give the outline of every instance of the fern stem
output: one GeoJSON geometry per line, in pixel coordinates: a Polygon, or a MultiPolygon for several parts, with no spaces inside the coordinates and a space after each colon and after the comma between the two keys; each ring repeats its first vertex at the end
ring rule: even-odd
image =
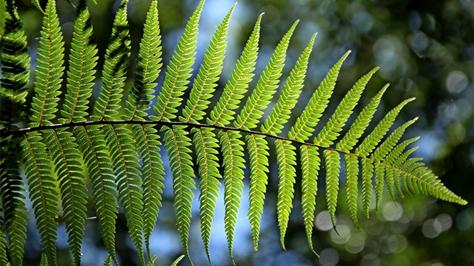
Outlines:
{"type": "Polygon", "coordinates": [[[229,126],[222,126],[209,124],[174,121],[158,121],[146,120],[142,121],[134,120],[102,120],[100,121],[87,121],[81,122],[59,123],[55,124],[32,127],[21,128],[14,130],[0,130],[0,136],[22,135],[28,133],[28,132],[41,131],[52,129],[67,128],[82,127],[102,125],[154,125],[159,127],[166,126],[187,126],[193,128],[208,128],[226,131],[237,131],[246,134],[263,136],[278,140],[290,141],[291,143],[316,147],[326,150],[335,151],[345,155],[351,155],[366,159],[358,154],[353,152],[349,152],[338,148],[328,147],[324,147],[321,145],[276,135],[255,130],[251,130],[229,126]]]}

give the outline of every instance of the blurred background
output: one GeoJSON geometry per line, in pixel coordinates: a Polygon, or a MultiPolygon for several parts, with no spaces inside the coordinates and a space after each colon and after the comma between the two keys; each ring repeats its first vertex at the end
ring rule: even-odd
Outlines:
{"type": "MultiPolygon", "coordinates": [[[[392,83],[376,116],[378,117],[406,98],[416,96],[417,100],[404,109],[398,121],[405,121],[416,116],[421,118],[407,133],[407,137],[422,136],[416,155],[424,157],[427,163],[449,188],[469,201],[474,203],[474,0],[409,1],[341,0],[240,0],[231,22],[228,50],[219,90],[223,87],[258,15],[264,11],[260,53],[257,74],[262,70],[279,40],[294,20],[302,19],[289,49],[285,76],[313,33],[318,33],[302,98],[306,100],[322,79],[331,65],[349,48],[353,52],[344,65],[327,116],[355,81],[376,65],[382,68],[370,83],[362,99],[361,107],[386,83],[392,83]]],[[[299,198],[299,181],[287,237],[287,252],[281,250],[276,222],[275,207],[277,176],[273,166],[262,227],[260,251],[254,252],[251,244],[250,227],[246,217],[248,202],[248,191],[246,186],[240,211],[235,240],[235,260],[238,265],[372,265],[421,265],[425,266],[474,265],[474,207],[470,205],[462,207],[427,198],[409,197],[391,202],[389,196],[375,211],[375,205],[370,219],[363,219],[361,228],[354,227],[347,214],[344,200],[340,200],[337,220],[339,235],[333,230],[325,205],[324,194],[319,192],[314,240],[319,259],[307,248],[299,198]]],[[[167,167],[165,199],[152,240],[152,252],[158,256],[159,265],[167,265],[183,253],[175,227],[170,171],[167,167]]],[[[198,3],[194,0],[160,0],[160,21],[163,35],[165,63],[170,58],[187,18],[198,3]]],[[[197,64],[201,60],[212,33],[234,1],[230,0],[207,0],[201,20],[197,64]]],[[[89,3],[100,53],[104,53],[110,33],[114,12],[119,4],[113,0],[97,0],[98,4],[89,3]]],[[[227,252],[223,221],[223,198],[221,194],[218,200],[211,241],[213,265],[229,265],[230,261],[227,252]]],[[[91,219],[88,225],[84,246],[83,265],[101,265],[106,256],[95,221],[91,219]]],[[[28,0],[17,0],[29,39],[33,61],[40,27],[41,15],[28,0]]],[[[149,0],[129,0],[129,19],[132,34],[133,56],[136,56],[142,26],[148,6],[149,0]]],[[[198,213],[198,191],[195,192],[194,215],[191,230],[191,254],[196,265],[208,265],[200,237],[198,213]]],[[[126,234],[126,221],[121,215],[118,226],[118,249],[123,265],[134,265],[138,263],[130,240],[126,234]]],[[[31,217],[26,256],[27,265],[37,265],[40,257],[39,237],[31,217]]],[[[70,40],[75,10],[73,5],[64,0],[57,1],[66,41],[70,40]]],[[[62,265],[69,265],[65,228],[61,226],[59,230],[58,246],[62,265]]],[[[298,105],[294,115],[301,111],[304,105],[298,105]]],[[[324,191],[324,185],[320,183],[320,191],[324,191]]]]}

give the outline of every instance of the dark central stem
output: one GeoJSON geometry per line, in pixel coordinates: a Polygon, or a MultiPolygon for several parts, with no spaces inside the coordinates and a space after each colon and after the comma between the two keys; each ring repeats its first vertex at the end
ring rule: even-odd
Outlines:
{"type": "Polygon", "coordinates": [[[209,128],[227,131],[237,131],[246,134],[250,134],[259,135],[275,139],[287,141],[303,145],[316,147],[335,151],[346,154],[352,154],[350,153],[332,148],[324,147],[311,143],[296,140],[285,137],[270,134],[258,131],[239,128],[228,126],[223,126],[207,124],[183,122],[177,121],[156,121],[148,120],[144,121],[130,120],[114,120],[112,121],[102,120],[100,121],[95,121],[73,122],[68,123],[47,125],[20,129],[12,131],[4,131],[8,135],[22,135],[30,132],[48,130],[53,129],[77,127],[83,126],[106,125],[120,125],[127,124],[131,125],[135,124],[142,125],[169,126],[187,126],[197,128],[209,128]]]}

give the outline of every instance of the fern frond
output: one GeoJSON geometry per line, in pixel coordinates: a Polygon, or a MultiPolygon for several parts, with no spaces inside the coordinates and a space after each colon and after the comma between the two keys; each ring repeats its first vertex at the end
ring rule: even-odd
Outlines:
{"type": "Polygon", "coordinates": [[[328,104],[333,91],[335,87],[336,82],[341,66],[350,53],[348,50],[330,70],[311,97],[307,105],[290,130],[288,135],[290,139],[294,139],[303,142],[308,140],[314,132],[315,128],[328,104]]]}
{"type": "Polygon", "coordinates": [[[289,141],[275,140],[279,178],[277,205],[277,215],[280,234],[280,244],[285,251],[285,242],[284,242],[289,219],[293,204],[295,177],[296,179],[296,149],[289,141]]]}
{"type": "Polygon", "coordinates": [[[356,156],[348,154],[346,154],[344,158],[345,158],[346,177],[346,191],[345,189],[346,196],[346,200],[349,212],[352,220],[356,226],[359,226],[358,211],[358,194],[359,196],[358,187],[359,163],[359,162],[356,156]]]}
{"type": "Polygon", "coordinates": [[[125,125],[105,125],[103,129],[105,133],[107,145],[108,145],[116,177],[119,196],[123,205],[130,236],[136,248],[142,262],[144,264],[143,245],[143,219],[142,215],[143,209],[143,199],[142,180],[140,176],[138,155],[135,141],[129,127],[125,125]]]}
{"type": "Polygon", "coordinates": [[[280,133],[290,117],[292,109],[294,108],[301,93],[304,83],[308,66],[308,62],[315,42],[316,34],[314,34],[308,44],[299,57],[289,75],[283,87],[281,94],[278,99],[275,106],[272,110],[269,116],[265,121],[261,128],[262,132],[270,133],[276,135],[280,133]]]}
{"type": "Polygon", "coordinates": [[[286,52],[288,48],[290,40],[300,20],[296,20],[288,31],[283,37],[275,49],[269,62],[261,74],[256,86],[247,100],[243,108],[237,117],[233,125],[238,128],[251,129],[256,127],[264,113],[264,111],[269,104],[278,87],[279,82],[285,62],[286,56],[286,52]]]}
{"type": "Polygon", "coordinates": [[[375,181],[376,203],[376,207],[381,200],[383,192],[384,182],[384,173],[385,175],[384,168],[380,162],[385,159],[385,158],[389,153],[393,152],[394,147],[398,142],[403,135],[406,129],[415,122],[419,118],[415,118],[405,123],[392,132],[390,136],[375,150],[371,157],[374,159],[375,165],[375,181]]]}
{"type": "Polygon", "coordinates": [[[355,153],[363,157],[365,157],[369,155],[384,136],[391,127],[399,113],[404,106],[410,102],[414,100],[414,97],[409,99],[405,100],[390,111],[384,117],[378,124],[374,129],[362,142],[355,151],[355,153]]]}
{"type": "MultiPolygon", "coordinates": [[[[108,253],[105,265],[118,264],[115,234],[120,202],[123,208],[131,240],[136,247],[141,265],[155,265],[156,259],[150,251],[150,241],[162,202],[165,172],[160,153],[162,135],[172,174],[176,225],[185,254],[189,256],[189,244],[196,171],[198,175],[201,235],[209,262],[211,231],[222,177],[224,184],[224,229],[228,244],[228,252],[233,261],[234,236],[243,192],[247,156],[249,161],[249,199],[248,218],[251,228],[253,247],[257,250],[270,170],[270,158],[277,157],[278,189],[276,208],[281,247],[285,250],[285,237],[293,207],[297,172],[301,171],[301,202],[303,219],[308,246],[314,252],[312,239],[320,168],[324,164],[327,207],[335,230],[340,186],[341,154],[345,162],[345,199],[351,219],[358,225],[360,208],[368,218],[374,194],[377,208],[386,189],[392,195],[422,194],[463,205],[467,202],[447,188],[420,158],[413,157],[414,148],[409,147],[419,138],[402,140],[405,131],[416,119],[411,120],[391,130],[401,109],[413,99],[407,99],[388,112],[366,133],[388,85],[377,92],[351,124],[346,126],[368,83],[379,68],[374,68],[357,80],[339,103],[324,125],[319,124],[328,107],[343,64],[350,52],[345,53],[330,69],[286,134],[286,126],[301,95],[316,35],[312,36],[291,70],[277,97],[289,45],[298,23],[293,24],[278,43],[252,91],[247,91],[254,75],[258,55],[262,14],[257,20],[242,52],[216,104],[212,107],[211,100],[218,95],[217,89],[225,58],[230,21],[235,5],[226,14],[211,39],[200,67],[194,69],[199,31],[199,23],[205,0],[200,0],[188,22],[167,67],[163,83],[154,106],[154,95],[162,65],[162,44],[157,0],[151,0],[138,49],[136,73],[127,73],[131,51],[131,39],[127,17],[128,0],[121,0],[113,22],[112,32],[105,54],[101,77],[102,84],[93,108],[88,110],[94,89],[98,58],[96,45],[92,41],[93,29],[85,0],[79,0],[70,51],[65,51],[55,0],[46,1],[35,70],[34,95],[28,95],[29,63],[28,46],[14,2],[1,0],[0,5],[0,49],[1,71],[0,104],[7,112],[0,113],[0,206],[3,220],[0,230],[0,264],[22,264],[28,214],[25,195],[31,200],[42,246],[42,265],[56,265],[56,239],[60,208],[65,223],[74,264],[80,264],[81,248],[86,220],[88,198],[87,185],[91,184],[92,199],[103,241],[108,253]],[[69,56],[65,94],[61,97],[65,54],[69,56]],[[28,121],[22,105],[31,97],[28,121]],[[20,161],[25,173],[28,193],[23,189],[20,161]],[[129,90],[125,79],[130,76],[135,78],[129,90]],[[275,152],[269,148],[269,139],[274,139],[275,152]],[[197,74],[190,89],[190,80],[195,70],[197,74]],[[61,116],[57,119],[59,102],[61,116]],[[348,132],[340,136],[345,126],[348,132]],[[359,193],[363,203],[359,207],[359,193]],[[274,99],[275,106],[268,108],[274,99]]],[[[33,1],[40,8],[39,1],[33,1]]]]}
{"type": "Polygon", "coordinates": [[[9,265],[8,261],[7,248],[7,244],[6,235],[2,228],[0,226],[0,263],[3,265],[9,265]]]}
{"type": "MultiPolygon", "coordinates": [[[[419,137],[415,137],[406,140],[397,145],[387,156],[385,160],[386,163],[395,167],[396,167],[396,163],[395,162],[403,156],[401,156],[407,147],[411,144],[419,140],[419,137]]],[[[395,174],[394,169],[387,167],[386,168],[385,176],[386,180],[386,185],[389,192],[389,193],[394,200],[395,196],[395,174]]]]}
{"type": "Polygon", "coordinates": [[[173,176],[174,201],[176,216],[176,223],[183,247],[183,248],[189,256],[189,246],[188,242],[191,219],[191,211],[193,195],[193,190],[195,186],[193,178],[195,176],[193,168],[192,153],[190,148],[191,144],[191,140],[188,136],[188,132],[184,126],[175,126],[165,129],[164,144],[168,152],[173,176]]]}
{"type": "Polygon", "coordinates": [[[243,188],[244,171],[245,165],[243,143],[240,132],[234,131],[222,131],[218,132],[223,157],[224,177],[224,195],[225,211],[224,222],[228,245],[228,252],[233,260],[233,238],[239,210],[243,188]]]}
{"type": "Polygon", "coordinates": [[[380,103],[382,97],[389,85],[388,83],[379,91],[363,109],[342,139],[337,143],[336,148],[344,152],[350,152],[356,144],[359,139],[365,131],[373,117],[380,103]]]}
{"type": "Polygon", "coordinates": [[[405,131],[407,128],[418,120],[418,117],[415,118],[405,123],[392,132],[390,136],[386,138],[386,140],[376,148],[372,155],[372,156],[376,162],[379,162],[383,160],[387,155],[393,151],[393,149],[397,144],[403,135],[405,131]]]}
{"type": "Polygon", "coordinates": [[[172,119],[176,118],[177,108],[180,106],[183,99],[182,97],[189,83],[189,79],[192,74],[192,68],[195,60],[197,40],[199,29],[199,21],[205,0],[201,0],[185,26],[184,32],[179,41],[171,60],[168,65],[166,72],[165,79],[154,108],[154,115],[153,119],[159,121],[169,121],[172,119]]]}
{"type": "Polygon", "coordinates": [[[305,228],[307,239],[308,244],[311,250],[314,252],[312,237],[314,223],[316,203],[316,199],[318,187],[318,178],[320,166],[320,161],[319,152],[317,147],[311,146],[302,145],[300,149],[302,176],[302,182],[301,186],[302,194],[301,202],[305,228]]]}
{"type": "Polygon", "coordinates": [[[387,156],[385,160],[388,164],[394,165],[395,161],[398,159],[408,146],[419,140],[421,138],[418,136],[406,140],[397,145],[387,156]]]}
{"type": "Polygon", "coordinates": [[[211,40],[208,48],[204,56],[204,60],[194,81],[190,95],[182,112],[182,117],[179,119],[184,122],[190,122],[195,123],[201,121],[206,115],[206,110],[210,104],[210,100],[215,92],[217,86],[217,82],[222,71],[227,42],[227,33],[231,16],[235,7],[235,3],[217,28],[211,40]]]}
{"type": "Polygon", "coordinates": [[[381,202],[383,193],[384,186],[385,170],[384,166],[383,165],[379,163],[376,163],[374,164],[375,168],[375,187],[376,205],[375,203],[376,208],[378,207],[380,202],[381,202]]]}
{"type": "Polygon", "coordinates": [[[64,58],[64,43],[58,17],[56,11],[56,5],[55,0],[48,0],[48,2],[43,19],[42,26],[37,54],[34,89],[35,94],[32,101],[31,109],[30,126],[38,126],[51,124],[52,120],[56,117],[57,107],[59,100],[60,90],[64,68],[63,64],[64,58]]]}
{"type": "Polygon", "coordinates": [[[140,43],[140,48],[138,56],[138,62],[134,84],[129,94],[125,105],[127,117],[131,119],[147,117],[147,111],[150,107],[150,104],[154,97],[155,88],[157,84],[156,81],[161,71],[162,63],[162,46],[159,19],[158,6],[158,0],[153,0],[150,4],[143,30],[143,36],[140,43]]]}
{"type": "Polygon", "coordinates": [[[248,89],[250,83],[253,77],[258,54],[260,33],[260,26],[263,13],[258,18],[251,34],[232,72],[230,80],[227,83],[222,93],[222,95],[218,100],[214,108],[210,112],[207,122],[213,125],[225,126],[230,124],[234,120],[235,112],[248,89]]]}
{"type": "Polygon", "coordinates": [[[112,256],[108,255],[103,264],[103,266],[113,266],[113,260],[112,256]]]}
{"type": "Polygon", "coordinates": [[[87,120],[89,99],[92,95],[96,72],[95,68],[98,60],[96,45],[91,42],[93,30],[91,24],[89,13],[87,9],[83,9],[79,14],[74,24],[74,28],[68,64],[67,81],[67,90],[61,112],[62,116],[66,122],[81,122],[87,120]]]}
{"type": "Polygon", "coordinates": [[[29,79],[29,74],[30,58],[27,49],[27,39],[22,27],[22,23],[16,8],[15,1],[2,1],[5,6],[4,19],[4,31],[1,37],[0,53],[1,69],[2,75],[0,79],[0,95],[5,96],[14,101],[21,103],[25,103],[28,90],[27,86],[29,79]]]}
{"type": "Polygon", "coordinates": [[[25,204],[25,191],[22,178],[20,174],[19,162],[21,149],[19,142],[19,138],[0,137],[0,152],[3,156],[0,159],[0,186],[1,202],[5,232],[9,246],[8,248],[10,260],[14,265],[22,264],[26,239],[28,216],[28,211],[25,204]]]}
{"type": "Polygon", "coordinates": [[[374,169],[374,165],[373,160],[371,157],[370,159],[366,159],[362,160],[362,194],[362,208],[364,213],[367,218],[369,217],[370,206],[372,201],[372,193],[373,189],[372,178],[374,169]]]}
{"type": "MultiPolygon", "coordinates": [[[[28,214],[28,210],[24,202],[24,197],[22,194],[22,198],[18,200],[14,211],[12,219],[8,225],[7,223],[7,229],[9,244],[9,252],[10,258],[12,265],[20,265],[23,261],[25,244],[27,236],[28,214]]],[[[21,193],[25,192],[23,188],[17,190],[21,193]]]]}
{"type": "Polygon", "coordinates": [[[160,207],[161,207],[165,173],[160,153],[160,147],[161,145],[160,138],[156,129],[149,125],[134,125],[133,128],[136,133],[136,143],[140,157],[142,161],[143,195],[143,210],[144,234],[147,252],[150,256],[150,245],[149,240],[155,226],[160,207]]]}
{"type": "Polygon", "coordinates": [[[112,162],[106,142],[104,133],[98,125],[94,127],[75,127],[74,133],[78,141],[80,149],[83,155],[85,165],[87,166],[88,172],[92,185],[92,192],[94,204],[98,219],[99,226],[104,244],[110,256],[117,262],[115,243],[116,222],[118,211],[117,190],[112,162]]]}
{"type": "Polygon", "coordinates": [[[56,265],[56,245],[55,243],[57,235],[56,231],[58,215],[59,193],[58,182],[54,173],[52,162],[40,133],[36,132],[29,132],[24,138],[22,142],[23,152],[23,161],[25,173],[27,177],[29,192],[29,196],[31,200],[37,223],[37,227],[39,231],[44,253],[47,257],[48,265],[56,265]]]}
{"type": "Polygon", "coordinates": [[[112,32],[105,55],[105,59],[102,74],[102,84],[100,93],[94,107],[92,118],[94,120],[106,120],[119,119],[122,112],[122,104],[126,75],[126,68],[130,53],[130,37],[127,19],[127,8],[128,0],[122,0],[119,8],[115,16],[112,28],[112,32]]]}
{"type": "Polygon", "coordinates": [[[63,129],[45,131],[44,138],[48,145],[48,149],[55,167],[56,174],[58,178],[61,193],[62,205],[64,210],[63,215],[64,220],[68,234],[68,242],[71,249],[75,264],[80,265],[81,247],[84,233],[87,214],[87,198],[84,172],[83,174],[82,156],[78,149],[75,138],[72,133],[63,129]]]}
{"type": "Polygon", "coordinates": [[[210,260],[209,246],[211,231],[212,221],[214,217],[214,213],[216,202],[219,192],[219,188],[221,175],[219,171],[218,146],[219,148],[218,139],[212,129],[206,128],[201,128],[194,130],[193,140],[196,151],[199,174],[200,203],[201,234],[208,259],[210,260]]]}
{"type": "Polygon", "coordinates": [[[331,220],[334,226],[336,225],[335,218],[335,214],[337,205],[338,197],[339,186],[340,164],[340,156],[338,152],[331,150],[325,150],[324,153],[325,162],[326,170],[326,197],[328,210],[331,217],[331,220]]]}
{"type": "Polygon", "coordinates": [[[314,143],[323,147],[328,147],[334,143],[343,127],[349,118],[351,114],[353,109],[357,104],[367,84],[379,68],[377,67],[370,71],[365,75],[358,80],[354,85],[347,93],[339,104],[334,113],[319,133],[314,140],[314,143]]]}
{"type": "Polygon", "coordinates": [[[264,209],[264,202],[268,180],[269,168],[269,147],[267,141],[263,136],[257,135],[247,135],[246,138],[247,148],[250,160],[250,176],[249,199],[248,217],[250,223],[254,250],[258,250],[260,229],[260,224],[264,209]]]}

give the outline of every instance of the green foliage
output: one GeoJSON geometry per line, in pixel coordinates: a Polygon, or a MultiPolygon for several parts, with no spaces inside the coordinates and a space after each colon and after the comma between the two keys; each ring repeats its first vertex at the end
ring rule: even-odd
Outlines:
{"type": "Polygon", "coordinates": [[[164,137],[164,144],[168,152],[171,167],[173,175],[174,205],[175,205],[177,229],[180,235],[183,247],[188,255],[189,250],[189,246],[188,242],[191,219],[191,207],[193,196],[192,190],[196,187],[193,178],[195,176],[193,168],[194,164],[192,159],[191,140],[185,126],[175,126],[175,127],[167,128],[164,137]]]}
{"type": "Polygon", "coordinates": [[[294,189],[294,185],[296,181],[296,148],[288,141],[277,140],[275,142],[277,154],[278,170],[279,177],[280,179],[278,187],[277,212],[278,224],[280,232],[280,240],[281,246],[285,249],[284,239],[289,219],[293,204],[294,189]]]}
{"type": "Polygon", "coordinates": [[[198,6],[190,18],[185,27],[184,32],[179,41],[171,60],[168,65],[164,82],[157,100],[157,103],[154,108],[155,115],[154,119],[158,121],[164,120],[168,121],[175,118],[179,107],[183,99],[182,97],[189,83],[189,79],[192,74],[192,69],[195,59],[200,16],[204,5],[205,0],[201,0],[198,6]]]}
{"type": "Polygon", "coordinates": [[[269,104],[278,87],[280,77],[285,64],[286,54],[290,40],[299,22],[300,21],[295,21],[288,31],[283,37],[275,49],[269,62],[258,79],[257,84],[234,122],[234,126],[238,128],[251,129],[256,127],[266,108],[269,104]]]}
{"type": "Polygon", "coordinates": [[[194,135],[194,143],[197,155],[197,160],[200,178],[199,183],[199,187],[201,192],[200,197],[200,204],[201,232],[206,252],[210,261],[209,246],[212,222],[214,215],[214,211],[219,191],[220,181],[221,175],[219,171],[218,146],[219,148],[218,140],[214,132],[208,128],[200,128],[195,130],[194,135]]]}
{"type": "Polygon", "coordinates": [[[247,148],[250,160],[250,178],[249,199],[248,216],[252,232],[253,244],[255,250],[258,250],[261,218],[264,210],[264,202],[266,191],[266,187],[268,183],[269,163],[269,147],[265,138],[259,135],[246,135],[247,148]]]}
{"type": "Polygon", "coordinates": [[[56,245],[55,243],[57,234],[56,231],[58,215],[59,192],[58,181],[54,173],[50,156],[47,151],[45,142],[39,132],[32,132],[27,134],[22,142],[23,150],[23,156],[24,160],[23,165],[29,189],[29,197],[31,200],[36,219],[38,229],[40,234],[42,246],[48,261],[50,265],[56,265],[56,245]]]}
{"type": "Polygon", "coordinates": [[[312,234],[315,214],[316,203],[316,199],[318,187],[318,180],[320,165],[320,160],[318,148],[313,146],[300,146],[300,156],[302,172],[302,180],[301,184],[302,198],[301,198],[303,213],[304,222],[308,245],[314,253],[312,238],[312,234]]]}
{"type": "Polygon", "coordinates": [[[224,190],[225,212],[224,221],[226,234],[228,242],[228,248],[230,256],[232,257],[233,241],[235,226],[237,221],[237,217],[244,185],[243,183],[245,163],[244,156],[244,142],[242,141],[240,132],[234,131],[221,131],[219,134],[220,143],[223,157],[224,177],[224,190]]]}
{"type": "Polygon", "coordinates": [[[23,103],[25,102],[27,94],[27,86],[29,79],[30,58],[27,51],[27,41],[26,36],[22,28],[22,23],[15,6],[15,1],[2,1],[3,5],[2,18],[4,24],[3,31],[1,35],[0,55],[2,76],[0,80],[0,96],[7,97],[13,101],[23,103]]]}
{"type": "Polygon", "coordinates": [[[95,69],[98,58],[96,45],[90,42],[93,32],[88,9],[83,9],[80,13],[75,21],[69,59],[69,66],[67,76],[67,87],[65,99],[61,112],[65,122],[81,122],[87,120],[89,99],[92,95],[96,72],[95,69]]]}
{"type": "Polygon", "coordinates": [[[38,126],[50,124],[52,120],[56,118],[57,106],[58,106],[60,91],[64,69],[63,63],[64,59],[64,43],[56,10],[56,5],[54,0],[49,0],[47,5],[40,35],[39,46],[37,52],[37,58],[35,72],[34,95],[30,111],[31,111],[30,126],[38,126]]]}
{"type": "MultiPolygon", "coordinates": [[[[161,137],[168,156],[172,175],[176,224],[185,253],[189,256],[189,235],[196,176],[199,187],[199,212],[202,238],[208,258],[214,214],[222,178],[224,185],[224,229],[228,242],[228,251],[232,258],[234,236],[246,175],[246,157],[249,165],[249,206],[247,215],[250,223],[254,248],[258,249],[261,220],[269,181],[271,156],[275,156],[279,178],[276,208],[281,245],[285,249],[285,235],[294,205],[295,183],[301,177],[301,200],[304,225],[309,247],[314,250],[312,238],[319,181],[324,180],[327,206],[334,226],[340,194],[341,157],[344,161],[346,179],[344,195],[350,215],[357,225],[360,209],[368,216],[374,193],[377,207],[387,190],[393,198],[410,194],[423,194],[458,204],[468,203],[444,186],[436,175],[418,158],[410,157],[415,149],[410,147],[418,138],[402,139],[405,131],[416,119],[404,123],[390,132],[401,109],[413,99],[407,99],[391,110],[366,134],[387,86],[376,93],[355,119],[349,120],[371,78],[379,68],[374,68],[358,80],[340,101],[331,116],[326,114],[341,68],[349,53],[345,53],[328,72],[310,98],[301,115],[292,115],[303,89],[315,35],[311,38],[294,65],[284,83],[280,84],[291,37],[295,32],[298,21],[293,24],[278,44],[252,90],[248,88],[253,79],[258,53],[262,14],[258,19],[237,62],[216,104],[211,107],[211,99],[215,96],[223,66],[233,6],[217,27],[193,83],[189,86],[195,59],[200,16],[205,3],[201,1],[189,20],[167,67],[163,83],[154,106],[155,89],[163,62],[157,0],[151,1],[140,43],[135,76],[127,73],[130,56],[130,37],[127,18],[127,1],[122,1],[115,17],[112,33],[104,58],[101,88],[93,108],[89,108],[97,75],[95,68],[99,60],[96,46],[92,41],[93,30],[85,2],[79,5],[69,54],[64,97],[60,97],[65,69],[63,60],[65,52],[54,0],[49,0],[45,10],[36,61],[34,91],[28,111],[30,116],[28,121],[21,121],[22,115],[1,114],[2,124],[0,174],[1,207],[4,215],[0,232],[0,262],[18,264],[22,261],[26,233],[27,211],[25,204],[24,185],[19,173],[23,167],[43,250],[43,264],[56,265],[56,230],[60,219],[65,223],[74,264],[79,264],[88,204],[93,203],[103,241],[109,255],[104,264],[118,263],[115,245],[116,220],[120,209],[124,212],[130,236],[143,265],[153,265],[156,259],[150,252],[150,239],[161,207],[165,173],[161,152],[161,137]],[[125,79],[129,76],[134,77],[131,89],[126,91],[125,79]],[[15,129],[16,122],[26,122],[31,128],[15,129]],[[275,100],[279,85],[283,88],[275,100]]],[[[5,26],[1,49],[2,68],[1,95],[8,97],[7,106],[23,106],[28,94],[29,58],[26,52],[26,39],[15,6],[9,2],[4,12],[5,26]]]]}

